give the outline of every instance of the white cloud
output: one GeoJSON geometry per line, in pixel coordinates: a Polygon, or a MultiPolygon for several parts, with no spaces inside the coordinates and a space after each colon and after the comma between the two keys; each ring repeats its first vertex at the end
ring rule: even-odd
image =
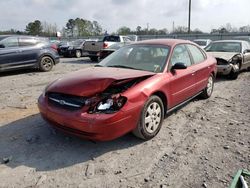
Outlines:
{"type": "MultiPolygon", "coordinates": [[[[83,0],[19,0],[10,0],[6,1],[0,1],[0,30],[6,30],[11,28],[24,30],[27,23],[36,19],[52,23],[56,23],[60,28],[64,26],[69,18],[73,18],[80,17],[86,19],[98,21],[102,26],[110,32],[115,31],[122,26],[127,26],[134,30],[139,25],[146,28],[147,23],[149,23],[149,27],[164,28],[171,30],[173,20],[176,25],[187,25],[188,7],[188,0],[177,0],[173,1],[159,0],[106,0],[99,1],[95,0],[83,0]]],[[[250,18],[249,14],[250,0],[192,0],[192,20],[191,25],[193,29],[198,28],[205,31],[210,31],[211,28],[216,28],[227,23],[231,23],[232,25],[237,27],[250,24],[250,18]]]]}

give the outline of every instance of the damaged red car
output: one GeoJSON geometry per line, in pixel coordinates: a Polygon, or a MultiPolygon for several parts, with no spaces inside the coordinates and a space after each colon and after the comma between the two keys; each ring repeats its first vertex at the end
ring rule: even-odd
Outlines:
{"type": "Polygon", "coordinates": [[[210,56],[194,43],[185,40],[165,39],[157,39],[138,42],[124,47],[113,53],[94,67],[84,69],[77,71],[55,81],[48,85],[38,100],[38,106],[43,118],[56,128],[64,132],[79,136],[86,139],[103,141],[117,138],[129,132],[133,132],[136,136],[145,140],[151,139],[160,131],[164,117],[168,113],[199,94],[204,98],[209,98],[212,94],[215,76],[216,76],[216,59],[210,56]]]}

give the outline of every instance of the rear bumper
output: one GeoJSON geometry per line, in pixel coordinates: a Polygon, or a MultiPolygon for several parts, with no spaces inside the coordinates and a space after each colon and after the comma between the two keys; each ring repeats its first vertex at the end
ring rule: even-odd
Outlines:
{"type": "Polygon", "coordinates": [[[138,122],[141,108],[137,107],[126,111],[125,110],[121,110],[113,114],[89,114],[86,112],[81,112],[81,110],[75,111],[67,111],[56,107],[49,104],[46,98],[40,95],[38,102],[38,106],[41,114],[43,118],[51,124],[55,128],[67,133],[86,139],[100,141],[105,141],[112,140],[121,136],[133,130],[136,126],[138,122]]]}

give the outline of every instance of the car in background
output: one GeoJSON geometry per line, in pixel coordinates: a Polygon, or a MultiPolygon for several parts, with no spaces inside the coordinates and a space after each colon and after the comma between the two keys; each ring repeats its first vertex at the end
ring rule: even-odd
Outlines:
{"type": "Polygon", "coordinates": [[[209,45],[212,41],[213,40],[207,39],[196,39],[192,41],[197,44],[204,49],[205,47],[209,45]]]}
{"type": "Polygon", "coordinates": [[[244,69],[249,69],[250,67],[250,45],[247,41],[237,40],[221,40],[219,41],[214,41],[208,46],[205,49],[208,53],[209,54],[214,56],[217,60],[218,75],[219,74],[226,75],[230,78],[233,79],[237,79],[239,72],[244,69]]]}
{"type": "Polygon", "coordinates": [[[87,54],[87,55],[91,60],[92,61],[98,61],[98,53],[101,51],[99,50],[105,49],[112,45],[116,43],[129,43],[134,42],[138,40],[138,37],[135,35],[124,36],[122,35],[107,35],[102,38],[98,40],[92,41],[93,40],[86,41],[85,45],[84,50],[87,54]]]}
{"type": "Polygon", "coordinates": [[[250,36],[237,36],[232,39],[234,40],[243,40],[249,42],[250,42],[250,36]]]}
{"type": "Polygon", "coordinates": [[[104,59],[105,58],[111,54],[115,51],[126,45],[131,44],[129,43],[116,43],[111,45],[107,48],[103,49],[102,48],[98,54],[100,60],[104,59]]]}
{"type": "Polygon", "coordinates": [[[86,139],[103,141],[114,139],[132,131],[136,137],[146,140],[153,138],[160,131],[164,117],[168,113],[179,107],[196,96],[200,95],[204,98],[209,98],[213,91],[214,80],[216,75],[216,59],[209,55],[203,50],[195,44],[189,41],[172,39],[156,39],[142,41],[122,47],[104,59],[96,66],[80,70],[72,73],[49,84],[41,95],[38,100],[38,107],[43,118],[56,128],[64,132],[78,136],[86,139]]]}
{"type": "Polygon", "coordinates": [[[83,54],[84,56],[84,46],[85,40],[81,39],[80,39],[70,42],[67,43],[67,41],[63,46],[62,44],[59,48],[59,54],[65,57],[74,57],[78,58],[82,57],[83,54]]]}
{"type": "Polygon", "coordinates": [[[59,63],[59,56],[56,47],[50,43],[50,41],[46,38],[29,36],[13,35],[0,35],[0,71],[14,70],[18,69],[29,68],[37,68],[42,71],[50,71],[55,64],[59,63]]]}

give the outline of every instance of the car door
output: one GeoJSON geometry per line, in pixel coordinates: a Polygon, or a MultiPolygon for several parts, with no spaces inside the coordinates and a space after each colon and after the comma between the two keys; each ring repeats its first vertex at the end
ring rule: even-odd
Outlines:
{"type": "Polygon", "coordinates": [[[207,60],[206,54],[200,49],[194,45],[190,44],[188,44],[186,45],[191,55],[193,64],[192,67],[195,72],[195,76],[196,92],[197,93],[204,89],[206,87],[208,78],[210,74],[213,67],[211,66],[207,60]]]}
{"type": "Polygon", "coordinates": [[[243,42],[242,45],[243,61],[241,69],[248,69],[246,68],[250,67],[250,43],[248,42],[243,42]]]}
{"type": "Polygon", "coordinates": [[[170,66],[172,66],[176,63],[181,62],[181,63],[185,63],[187,67],[186,69],[172,70],[171,71],[170,82],[169,82],[171,102],[168,107],[171,108],[186,100],[195,94],[196,90],[195,85],[195,72],[191,65],[192,65],[191,59],[188,51],[185,45],[186,44],[180,44],[174,47],[170,60],[170,66]]]}
{"type": "Polygon", "coordinates": [[[20,61],[22,62],[23,66],[33,66],[37,61],[37,57],[39,53],[40,49],[40,48],[36,46],[38,44],[39,40],[34,37],[30,37],[22,36],[20,37],[19,38],[19,53],[20,61]]]}
{"type": "Polygon", "coordinates": [[[0,70],[3,70],[11,68],[16,66],[16,65],[18,61],[19,48],[18,43],[18,38],[14,36],[12,37],[8,37],[0,41],[0,47],[1,45],[0,52],[0,70]]]}

